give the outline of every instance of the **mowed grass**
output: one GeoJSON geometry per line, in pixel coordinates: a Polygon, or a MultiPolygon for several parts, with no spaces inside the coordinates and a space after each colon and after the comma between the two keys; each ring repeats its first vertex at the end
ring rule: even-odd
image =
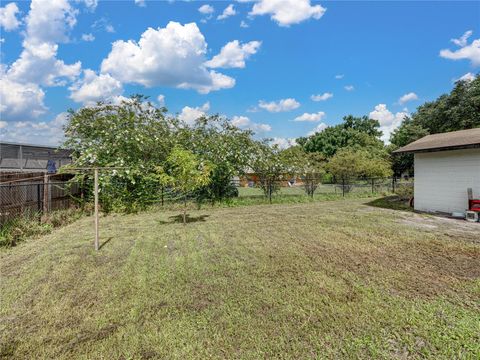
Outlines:
{"type": "Polygon", "coordinates": [[[95,253],[92,243],[92,218],[85,218],[40,238],[29,240],[14,248],[1,250],[0,318],[1,358],[61,359],[236,358],[332,358],[386,358],[479,359],[480,352],[480,226],[463,227],[454,222],[443,222],[426,216],[368,206],[368,200],[338,201],[267,205],[191,210],[187,226],[178,222],[178,211],[155,211],[131,215],[102,217],[101,222],[102,249],[95,253]]]}

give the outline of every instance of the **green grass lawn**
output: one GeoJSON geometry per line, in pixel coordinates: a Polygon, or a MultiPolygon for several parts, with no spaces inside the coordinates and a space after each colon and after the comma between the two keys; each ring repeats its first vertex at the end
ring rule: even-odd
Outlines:
{"type": "Polygon", "coordinates": [[[178,222],[179,211],[153,211],[132,215],[114,215],[101,218],[101,251],[94,252],[92,242],[92,217],[86,217],[46,235],[0,251],[1,272],[0,293],[0,357],[26,359],[59,359],[236,358],[352,358],[386,358],[479,359],[480,352],[480,226],[402,211],[396,211],[368,205],[369,199],[350,199],[336,201],[232,207],[216,207],[190,211],[189,223],[185,226],[178,222]]]}

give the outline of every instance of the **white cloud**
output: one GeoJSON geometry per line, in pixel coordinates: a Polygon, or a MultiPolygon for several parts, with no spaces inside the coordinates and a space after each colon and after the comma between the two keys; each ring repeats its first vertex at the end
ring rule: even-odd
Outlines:
{"type": "Polygon", "coordinates": [[[386,104],[378,104],[372,112],[370,112],[369,116],[371,119],[378,120],[380,124],[380,129],[383,133],[381,138],[385,143],[389,143],[390,137],[394,130],[400,126],[406,116],[409,116],[409,113],[405,111],[401,112],[398,112],[394,114],[387,108],[386,104]]]}
{"type": "Polygon", "coordinates": [[[233,4],[231,4],[227,6],[222,13],[222,14],[217,17],[218,20],[222,20],[228,18],[228,17],[236,15],[236,11],[234,8],[233,4]]]}
{"type": "Polygon", "coordinates": [[[208,71],[204,64],[207,50],[207,44],[204,37],[195,23],[183,25],[176,22],[169,22],[166,27],[157,29],[149,28],[142,34],[138,43],[132,40],[126,41],[120,40],[113,43],[111,52],[102,62],[101,69],[102,73],[109,73],[121,82],[141,84],[148,87],[157,86],[169,86],[186,89],[194,89],[201,93],[233,87],[235,83],[235,79],[212,70],[208,71]]]}
{"type": "Polygon", "coordinates": [[[468,39],[473,33],[473,31],[471,30],[467,30],[460,38],[456,39],[451,39],[451,42],[460,47],[464,47],[467,43],[468,39]]]}
{"type": "Polygon", "coordinates": [[[239,128],[244,129],[249,129],[255,132],[260,133],[268,132],[272,130],[271,126],[267,124],[257,123],[251,121],[248,117],[244,116],[234,116],[231,121],[233,125],[239,128]]]}
{"type": "Polygon", "coordinates": [[[300,105],[301,104],[294,99],[292,98],[288,98],[286,99],[282,99],[276,102],[274,101],[270,102],[266,102],[262,100],[259,103],[258,107],[259,107],[266,110],[270,112],[283,112],[293,110],[299,107],[300,105]]]}
{"type": "Polygon", "coordinates": [[[206,115],[207,110],[208,112],[210,108],[210,104],[211,103],[207,102],[200,107],[193,107],[185,106],[182,110],[180,114],[178,116],[179,120],[183,121],[184,122],[188,125],[193,125],[195,121],[196,120],[201,117],[205,115],[206,115]]]}
{"type": "Polygon", "coordinates": [[[47,109],[44,103],[45,92],[37,85],[32,83],[20,83],[12,80],[3,74],[0,77],[1,82],[0,91],[0,113],[2,119],[10,121],[30,119],[36,118],[40,115],[46,112],[47,109]]]}
{"type": "Polygon", "coordinates": [[[302,115],[295,118],[294,121],[299,122],[314,122],[321,121],[325,116],[326,115],[325,112],[321,111],[320,112],[314,113],[305,113],[302,115]]]}
{"type": "Polygon", "coordinates": [[[333,94],[328,92],[326,92],[322,94],[312,95],[311,96],[311,100],[318,102],[321,101],[325,101],[333,97],[333,94]]]}
{"type": "Polygon", "coordinates": [[[159,96],[158,94],[157,101],[160,107],[166,106],[165,105],[165,95],[161,94],[159,96]]]}
{"type": "Polygon", "coordinates": [[[272,20],[274,20],[281,26],[285,26],[287,27],[293,24],[297,24],[310,18],[320,19],[327,10],[320,5],[311,5],[309,0],[261,0],[255,3],[249,14],[250,16],[265,15],[270,15],[272,20]]]}
{"type": "Polygon", "coordinates": [[[115,28],[113,26],[110,22],[108,18],[104,17],[102,17],[98,19],[91,25],[91,29],[95,30],[96,31],[101,31],[99,30],[105,31],[110,33],[114,33],[115,32],[115,28]]]}
{"type": "Polygon", "coordinates": [[[14,30],[18,28],[20,24],[20,22],[17,18],[17,13],[19,13],[19,11],[18,7],[16,3],[12,2],[3,7],[0,7],[0,27],[3,27],[6,31],[10,31],[14,30]]]}
{"type": "Polygon", "coordinates": [[[281,149],[285,149],[296,145],[296,139],[294,138],[288,138],[274,137],[271,142],[271,145],[275,145],[279,147],[281,149]]]}
{"type": "Polygon", "coordinates": [[[53,120],[40,122],[26,121],[8,122],[1,130],[2,140],[9,141],[47,145],[59,145],[64,139],[64,133],[63,128],[66,123],[68,114],[66,113],[59,113],[53,120]]]}
{"type": "Polygon", "coordinates": [[[24,83],[34,83],[48,86],[65,85],[65,79],[72,80],[80,73],[81,63],[79,62],[69,65],[65,64],[62,60],[57,59],[58,42],[64,42],[68,41],[68,32],[75,25],[77,10],[73,9],[67,1],[63,0],[45,2],[40,0],[32,0],[31,7],[29,13],[26,18],[26,31],[23,43],[24,48],[20,56],[10,67],[7,71],[7,76],[13,81],[24,83]]]}
{"type": "Polygon", "coordinates": [[[405,103],[410,101],[417,100],[418,98],[418,97],[414,92],[410,92],[410,93],[405,94],[399,98],[398,103],[401,105],[405,104],[405,103]]]}
{"type": "Polygon", "coordinates": [[[95,40],[95,36],[93,34],[89,33],[87,34],[82,34],[82,37],[81,35],[82,40],[87,41],[85,42],[90,42],[95,40]]]}
{"type": "Polygon", "coordinates": [[[311,136],[317,133],[324,131],[328,126],[328,125],[324,123],[320,123],[311,131],[306,135],[311,136]]]}
{"type": "Polygon", "coordinates": [[[355,89],[353,85],[348,85],[344,86],[344,89],[347,91],[351,91],[355,90],[355,89]]]}
{"type": "Polygon", "coordinates": [[[5,121],[0,121],[0,129],[2,129],[8,126],[8,123],[5,121]]]}
{"type": "Polygon", "coordinates": [[[261,45],[261,41],[251,41],[247,43],[242,44],[237,40],[235,40],[230,42],[223,46],[219,54],[215,55],[212,59],[206,62],[205,65],[211,68],[245,68],[245,60],[257,52],[261,45]]]}
{"type": "Polygon", "coordinates": [[[472,34],[472,31],[467,31],[461,38],[457,39],[450,40],[460,47],[458,50],[453,51],[449,49],[444,49],[440,51],[440,56],[447,59],[456,60],[470,60],[473,66],[480,66],[480,39],[475,39],[469,44],[467,43],[468,39],[472,34]]]}
{"type": "Polygon", "coordinates": [[[94,11],[96,8],[98,4],[98,0],[74,0],[77,2],[83,2],[87,8],[91,11],[94,11]]]}
{"type": "Polygon", "coordinates": [[[208,4],[204,4],[198,8],[198,10],[200,13],[208,15],[208,14],[212,14],[214,11],[214,7],[208,4]]]}
{"type": "Polygon", "coordinates": [[[343,74],[337,74],[336,76],[335,74],[335,79],[340,80],[338,79],[343,79],[345,75],[343,74]]]}
{"type": "Polygon", "coordinates": [[[146,5],[145,0],[135,0],[135,5],[142,7],[145,7],[146,5]]]}
{"type": "Polygon", "coordinates": [[[243,28],[248,28],[249,26],[249,24],[243,20],[240,22],[240,27],[243,28]]]}
{"type": "Polygon", "coordinates": [[[471,81],[475,80],[476,77],[474,73],[468,72],[459,78],[455,80],[454,81],[454,82],[461,81],[471,82],[471,81]]]}
{"type": "Polygon", "coordinates": [[[92,105],[98,101],[108,101],[121,94],[123,90],[121,83],[108,74],[101,74],[97,75],[93,70],[87,69],[83,73],[83,79],[79,80],[70,87],[68,88],[71,92],[70,98],[76,102],[86,105],[92,105]]]}

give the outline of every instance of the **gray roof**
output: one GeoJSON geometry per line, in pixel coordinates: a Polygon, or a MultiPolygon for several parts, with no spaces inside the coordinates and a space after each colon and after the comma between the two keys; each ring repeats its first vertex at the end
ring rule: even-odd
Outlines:
{"type": "Polygon", "coordinates": [[[423,152],[460,149],[480,147],[480,128],[464,130],[428,135],[420,139],[394,151],[394,153],[423,152]]]}

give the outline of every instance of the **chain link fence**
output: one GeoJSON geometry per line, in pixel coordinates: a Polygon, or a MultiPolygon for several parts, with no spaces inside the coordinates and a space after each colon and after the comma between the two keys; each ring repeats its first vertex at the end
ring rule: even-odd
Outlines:
{"type": "Polygon", "coordinates": [[[63,174],[53,175],[36,173],[32,174],[23,174],[20,176],[13,174],[7,177],[14,179],[7,180],[5,174],[0,184],[0,226],[19,217],[36,217],[41,218],[43,214],[59,210],[67,209],[76,204],[81,196],[81,186],[76,182],[69,181],[73,176],[63,174]]]}
{"type": "Polygon", "coordinates": [[[343,180],[337,179],[332,179],[320,182],[316,179],[295,178],[289,179],[263,179],[256,176],[246,176],[234,179],[234,184],[238,189],[240,197],[261,197],[274,198],[280,196],[286,197],[291,196],[307,196],[336,195],[344,197],[346,196],[366,194],[392,194],[400,191],[405,192],[413,193],[413,178],[402,179],[398,178],[363,178],[343,180]]]}

